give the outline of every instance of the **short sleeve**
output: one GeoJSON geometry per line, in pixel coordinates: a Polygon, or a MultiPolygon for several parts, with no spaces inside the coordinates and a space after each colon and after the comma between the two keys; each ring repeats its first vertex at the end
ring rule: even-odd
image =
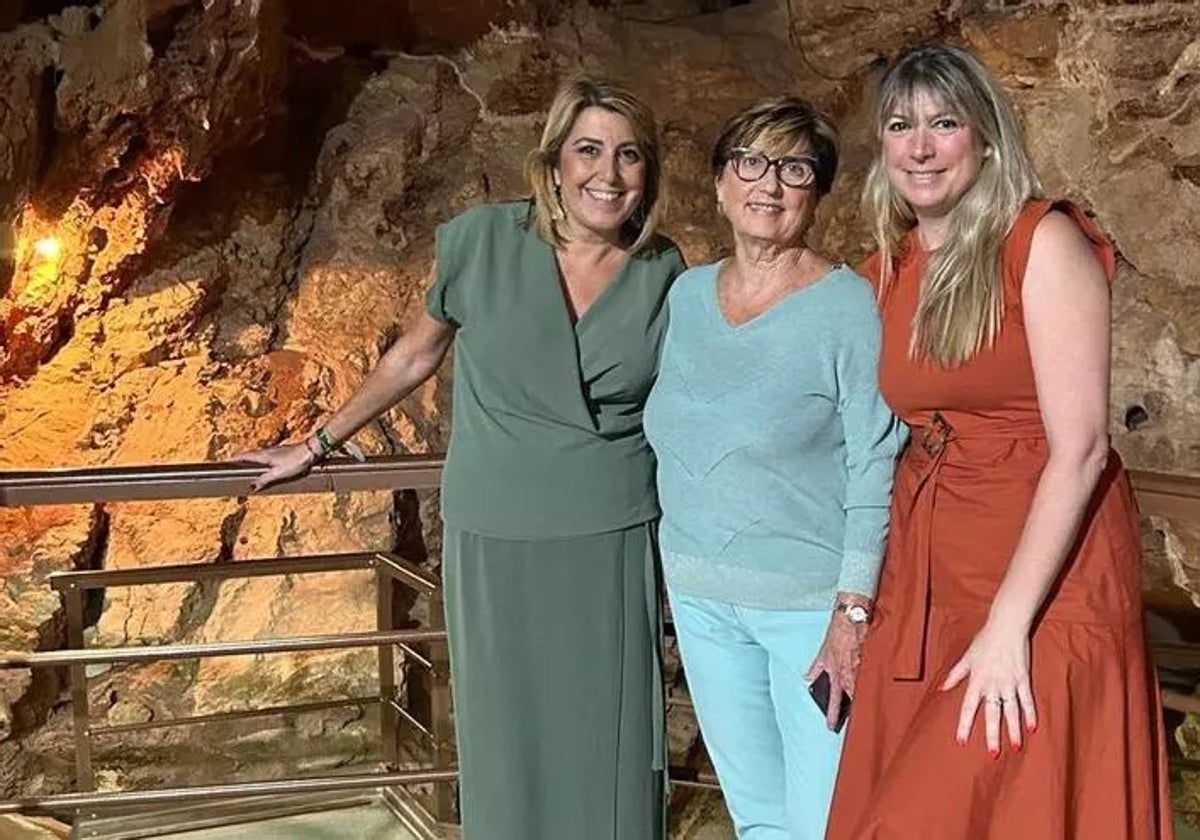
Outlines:
{"type": "Polygon", "coordinates": [[[453,279],[461,272],[462,261],[459,244],[461,220],[457,218],[438,227],[435,234],[435,254],[432,284],[425,295],[426,311],[437,320],[458,327],[462,325],[462,310],[453,279]]]}
{"type": "Polygon", "coordinates": [[[1004,263],[1004,275],[1008,296],[1007,303],[1016,306],[1020,305],[1020,295],[1034,234],[1039,223],[1050,211],[1058,211],[1070,217],[1091,243],[1094,254],[1100,263],[1110,284],[1115,274],[1116,254],[1114,246],[1099,228],[1095,221],[1076,205],[1069,201],[1044,199],[1030,202],[1023,208],[1006,239],[1003,257],[1004,263]]]}

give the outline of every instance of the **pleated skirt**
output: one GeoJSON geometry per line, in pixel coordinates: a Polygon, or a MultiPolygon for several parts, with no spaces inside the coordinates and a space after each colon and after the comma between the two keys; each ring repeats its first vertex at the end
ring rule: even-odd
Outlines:
{"type": "Polygon", "coordinates": [[[660,619],[653,523],[618,531],[569,539],[538,541],[504,540],[446,527],[443,567],[455,723],[460,773],[460,806],[464,840],[661,840],[665,835],[662,684],[659,653],[660,619]]]}

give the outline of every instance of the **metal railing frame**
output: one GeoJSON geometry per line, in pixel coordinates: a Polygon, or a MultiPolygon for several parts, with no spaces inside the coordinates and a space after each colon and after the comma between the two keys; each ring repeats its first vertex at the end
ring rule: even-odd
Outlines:
{"type": "MultiPolygon", "coordinates": [[[[285,794],[338,792],[432,783],[431,814],[438,823],[455,823],[450,709],[449,673],[440,579],[396,554],[380,551],[263,559],[214,564],[193,564],[51,573],[49,583],[62,597],[66,616],[67,648],[61,651],[0,654],[0,669],[66,667],[71,698],[77,793],[0,802],[0,814],[49,814],[104,810],[285,794]],[[163,789],[154,791],[95,792],[94,738],[135,731],[227,721],[378,703],[384,770],[379,773],[163,789]],[[374,631],[227,642],[88,648],[84,640],[86,593],[106,588],[241,579],[265,576],[358,571],[374,571],[376,584],[376,627],[374,631]],[[342,649],[377,648],[379,695],[188,716],[126,725],[95,726],[92,722],[87,675],[88,665],[342,649]],[[426,722],[399,701],[395,648],[405,651],[405,663],[421,666],[425,674],[409,673],[407,677],[428,690],[429,707],[426,722]],[[395,626],[394,607],[399,585],[429,598],[429,629],[401,629],[395,626]],[[415,727],[428,745],[433,766],[399,772],[401,721],[415,727]],[[429,655],[419,652],[417,644],[429,644],[429,655]]],[[[0,507],[233,497],[246,496],[261,467],[241,463],[0,473],[0,507]]],[[[336,461],[321,465],[302,478],[262,491],[271,494],[430,489],[440,486],[441,458],[422,456],[394,456],[361,463],[336,461]]]]}
{"type": "MultiPolygon", "coordinates": [[[[243,561],[225,564],[183,565],[54,573],[50,583],[63,597],[67,618],[67,651],[0,655],[0,668],[68,667],[70,680],[79,793],[0,802],[0,814],[112,808],[303,792],[333,792],[434,783],[433,815],[441,824],[453,821],[454,803],[450,786],[458,777],[448,760],[451,746],[448,660],[444,644],[435,645],[440,652],[428,658],[411,645],[420,642],[445,642],[440,581],[424,569],[385,551],[243,561]],[[425,735],[432,749],[433,767],[412,771],[96,794],[91,739],[126,732],[367,704],[379,702],[385,766],[392,772],[399,765],[399,728],[402,720],[425,735]],[[377,626],[374,632],[282,639],[88,650],[84,642],[85,594],[103,588],[362,569],[375,570],[377,587],[377,626]],[[345,649],[375,645],[379,656],[379,697],[343,699],[113,726],[92,726],[85,666],[92,664],[310,650],[345,649]],[[408,660],[426,668],[431,681],[429,727],[398,703],[394,647],[401,647],[408,660]],[[429,630],[399,630],[393,626],[395,587],[403,584],[431,598],[430,613],[437,626],[429,630]]],[[[228,463],[124,468],[74,469],[0,473],[0,507],[246,496],[261,467],[228,463]]],[[[407,455],[370,459],[365,463],[336,461],[320,466],[304,477],[261,491],[264,495],[437,488],[443,463],[440,457],[407,455]]],[[[1146,471],[1130,471],[1142,514],[1200,519],[1200,479],[1146,471]]],[[[671,780],[676,785],[718,788],[714,775],[693,768],[671,767],[671,780]]],[[[1171,645],[1155,652],[1169,660],[1200,664],[1193,645],[1171,645]]],[[[690,706],[682,697],[669,700],[672,706],[690,706]]]]}

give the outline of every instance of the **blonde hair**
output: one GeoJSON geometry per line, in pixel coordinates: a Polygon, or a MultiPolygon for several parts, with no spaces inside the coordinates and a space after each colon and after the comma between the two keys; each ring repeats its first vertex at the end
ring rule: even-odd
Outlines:
{"type": "Polygon", "coordinates": [[[632,243],[630,250],[637,253],[652,240],[664,210],[661,143],[656,119],[648,106],[628,89],[611,80],[578,75],[563,81],[553,98],[539,145],[531,151],[526,161],[525,170],[533,195],[532,225],[542,239],[552,246],[559,246],[566,242],[558,223],[562,212],[553,181],[553,170],[558,166],[561,152],[578,116],[587,108],[599,107],[620,115],[628,121],[645,165],[645,180],[640,204],[626,223],[623,233],[632,243]]]}
{"type": "Polygon", "coordinates": [[[950,212],[947,238],[925,267],[910,343],[910,358],[927,357],[946,368],[969,362],[982,348],[992,346],[1000,330],[1004,308],[1001,257],[1004,241],[1025,202],[1042,194],[1040,182],[1024,146],[1022,132],[1011,103],[985,66],[967,51],[944,44],[920,47],[902,55],[882,78],[876,104],[877,151],[866,178],[862,202],[864,216],[870,221],[881,259],[881,296],[895,278],[894,260],[901,240],[916,224],[916,215],[891,184],[882,157],[882,138],[889,119],[896,113],[911,113],[913,100],[924,93],[969,125],[983,146],[980,168],[975,179],[950,212]]]}
{"type": "Polygon", "coordinates": [[[755,145],[764,153],[770,155],[784,154],[799,145],[806,145],[817,162],[813,167],[817,194],[823,197],[830,192],[836,174],[839,157],[839,136],[836,126],[828,116],[810,102],[796,97],[782,96],[763,100],[746,107],[728,119],[714,145],[711,163],[714,178],[718,178],[736,148],[755,145]]]}

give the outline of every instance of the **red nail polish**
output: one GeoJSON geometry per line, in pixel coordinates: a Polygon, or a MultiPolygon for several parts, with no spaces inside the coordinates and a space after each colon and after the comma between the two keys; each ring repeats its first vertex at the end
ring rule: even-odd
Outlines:
{"type": "Polygon", "coordinates": [[[993,750],[989,748],[989,755],[994,761],[999,759],[1000,755],[1000,750],[998,749],[993,750]]]}
{"type": "Polygon", "coordinates": [[[960,738],[956,736],[955,741],[960,746],[966,746],[967,742],[965,739],[960,738]]]}
{"type": "Polygon", "coordinates": [[[1012,744],[1013,748],[1016,752],[1020,752],[1022,748],[1022,743],[1018,742],[1012,744]]]}
{"type": "Polygon", "coordinates": [[[1029,733],[1036,733],[1038,726],[1036,722],[1028,724],[1027,729],[1029,733]]]}

